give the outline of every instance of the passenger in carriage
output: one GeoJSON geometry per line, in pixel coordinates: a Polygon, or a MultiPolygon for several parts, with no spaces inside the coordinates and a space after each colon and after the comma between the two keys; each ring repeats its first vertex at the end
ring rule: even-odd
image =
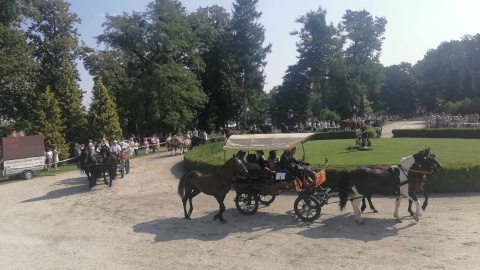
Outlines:
{"type": "Polygon", "coordinates": [[[280,162],[280,158],[277,154],[275,150],[271,150],[269,153],[269,156],[266,162],[267,166],[267,167],[270,171],[275,172],[277,169],[278,171],[278,163],[280,162]]]}
{"type": "Polygon", "coordinates": [[[261,168],[257,160],[257,158],[256,154],[250,154],[246,156],[247,166],[247,170],[260,170],[261,168]]]}
{"type": "Polygon", "coordinates": [[[247,168],[248,165],[246,161],[244,160],[246,153],[246,152],[241,150],[237,152],[236,157],[236,158],[240,159],[245,167],[247,168]]]}

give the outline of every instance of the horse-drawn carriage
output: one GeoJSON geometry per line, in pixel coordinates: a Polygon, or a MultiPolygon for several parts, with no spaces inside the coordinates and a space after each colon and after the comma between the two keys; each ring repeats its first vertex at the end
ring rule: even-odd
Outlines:
{"type": "MultiPolygon", "coordinates": [[[[292,169],[288,168],[278,168],[274,173],[264,170],[250,170],[246,176],[237,176],[232,182],[232,186],[236,192],[235,203],[238,211],[245,215],[252,215],[256,213],[260,204],[267,205],[271,204],[279,194],[286,190],[294,189],[298,195],[294,203],[294,210],[298,218],[304,221],[314,221],[321,215],[321,207],[328,203],[328,199],[336,195],[330,188],[324,188],[319,186],[326,181],[326,175],[324,169],[315,174],[314,185],[308,188],[306,183],[297,176],[299,172],[303,174],[303,180],[307,175],[307,168],[297,165],[297,167],[292,169]],[[297,173],[292,172],[296,169],[297,173]]],[[[312,133],[289,133],[287,134],[270,134],[234,135],[229,138],[223,148],[225,150],[239,150],[246,151],[269,150],[288,150],[301,143],[302,144],[309,140],[314,134],[312,133]]]]}
{"type": "Polygon", "coordinates": [[[126,148],[122,148],[122,149],[118,154],[116,157],[117,161],[117,171],[120,172],[122,179],[126,173],[127,174],[128,174],[130,169],[129,156],[129,150],[126,148]]]}

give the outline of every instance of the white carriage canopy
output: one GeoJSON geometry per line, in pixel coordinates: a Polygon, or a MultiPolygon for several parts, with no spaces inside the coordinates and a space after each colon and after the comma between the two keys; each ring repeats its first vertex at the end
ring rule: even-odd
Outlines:
{"type": "Polygon", "coordinates": [[[300,143],[303,143],[309,140],[315,133],[279,133],[277,134],[258,134],[238,135],[234,135],[230,136],[223,147],[223,150],[283,150],[290,149],[300,143]]]}

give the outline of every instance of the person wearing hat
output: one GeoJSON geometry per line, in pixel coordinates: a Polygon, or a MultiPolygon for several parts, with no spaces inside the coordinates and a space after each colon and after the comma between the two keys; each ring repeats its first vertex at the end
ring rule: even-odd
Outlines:
{"type": "Polygon", "coordinates": [[[121,149],[120,145],[118,145],[116,140],[114,140],[112,145],[110,149],[110,151],[111,153],[117,155],[118,157],[119,152],[120,154],[121,149]]]}
{"type": "Polygon", "coordinates": [[[97,148],[97,152],[101,152],[99,151],[103,148],[110,148],[110,146],[105,138],[103,138],[100,144],[97,148]]]}

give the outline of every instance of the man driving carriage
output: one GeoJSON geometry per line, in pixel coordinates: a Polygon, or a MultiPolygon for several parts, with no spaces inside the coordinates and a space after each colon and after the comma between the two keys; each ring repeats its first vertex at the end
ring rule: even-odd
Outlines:
{"type": "Polygon", "coordinates": [[[301,180],[303,180],[306,187],[310,187],[315,185],[313,179],[315,179],[315,172],[306,167],[311,165],[303,160],[305,159],[297,159],[295,156],[296,151],[296,147],[289,150],[285,150],[280,159],[280,167],[284,168],[293,175],[301,180]],[[301,169],[298,165],[302,166],[301,169]]]}

